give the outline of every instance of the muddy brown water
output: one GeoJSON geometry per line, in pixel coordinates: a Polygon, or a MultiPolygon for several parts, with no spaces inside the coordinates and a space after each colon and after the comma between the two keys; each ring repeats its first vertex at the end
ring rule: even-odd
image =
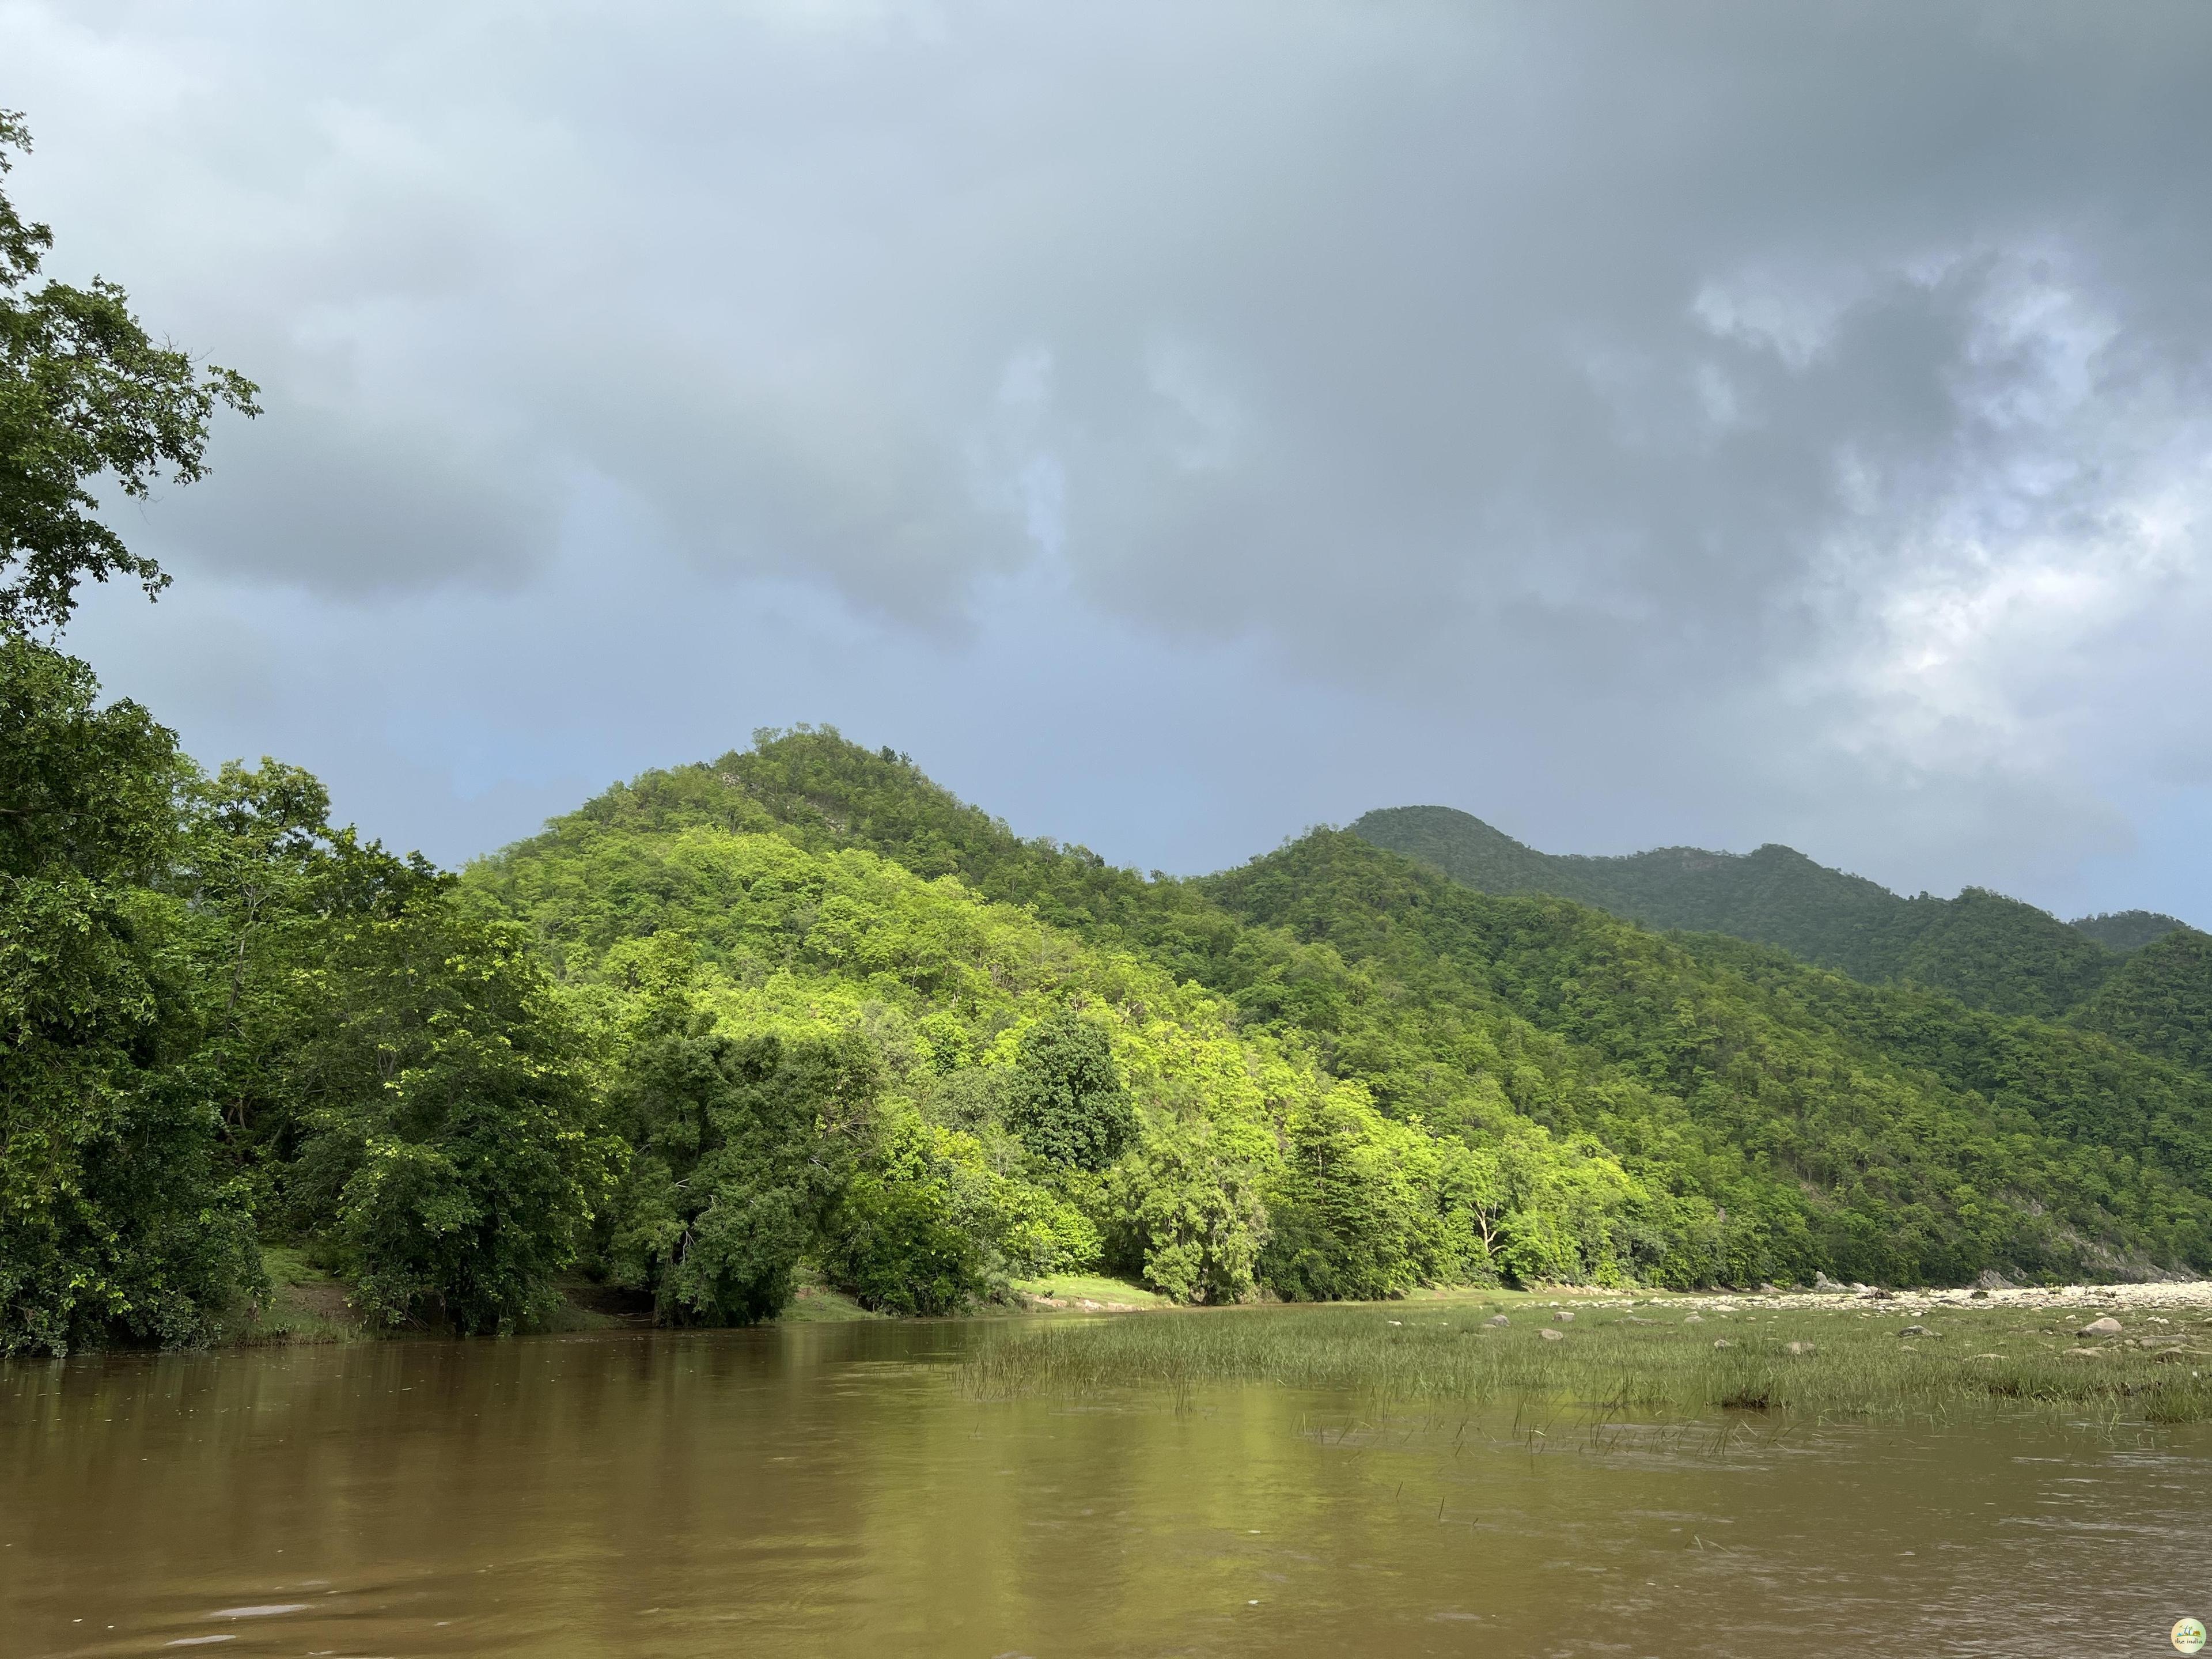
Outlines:
{"type": "Polygon", "coordinates": [[[0,1366],[0,1652],[16,1654],[1036,1656],[1226,1655],[2087,1655],[2170,1652],[2165,1632],[2185,1613],[2212,1618],[2212,1436],[1990,1419],[1938,1428],[1719,1421],[1595,1429],[1572,1412],[1362,1411],[1353,1401],[1253,1387],[1164,1401],[979,1403],[963,1393],[953,1361],[1006,1328],[950,1321],[678,1335],[635,1333],[470,1344],[423,1342],[0,1366]]]}

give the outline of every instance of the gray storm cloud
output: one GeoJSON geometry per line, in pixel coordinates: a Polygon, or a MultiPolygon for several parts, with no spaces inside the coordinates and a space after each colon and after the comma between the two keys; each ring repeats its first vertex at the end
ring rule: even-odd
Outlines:
{"type": "Polygon", "coordinates": [[[63,231],[62,264],[123,276],[150,318],[269,386],[268,419],[222,436],[216,477],[146,522],[181,571],[307,595],[331,627],[370,600],[381,629],[470,593],[556,595],[586,520],[605,561],[650,542],[672,608],[754,581],[810,586],[862,623],[951,653],[988,635],[992,586],[1053,572],[1061,627],[1120,630],[1176,653],[1242,653],[1230,729],[1263,721],[1271,684],[1330,688],[1411,732],[1395,769],[1277,795],[1280,828],[1360,809],[1353,787],[1454,800],[1557,844],[1611,848],[1693,833],[1739,844],[1779,837],[1905,884],[2066,884],[2085,857],[2124,854],[2142,815],[2212,782],[2204,703],[2212,229],[2192,175],[2212,147],[2212,13],[2197,5],[1119,5],[392,6],[343,14],[293,7],[18,4],[0,6],[0,102],[26,108],[41,142],[21,191],[63,231]]]}

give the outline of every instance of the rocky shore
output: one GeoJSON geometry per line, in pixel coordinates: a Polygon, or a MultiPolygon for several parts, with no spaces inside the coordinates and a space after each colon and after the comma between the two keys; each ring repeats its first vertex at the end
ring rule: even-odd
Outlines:
{"type": "Polygon", "coordinates": [[[1723,1312],[1762,1308],[1807,1310],[1826,1309],[1906,1315],[1936,1310],[2072,1310],[2112,1315],[2212,1311],[2212,1279],[2023,1287],[2001,1284],[1972,1287],[1890,1290],[1859,1285],[1827,1285],[1810,1290],[1786,1290],[1768,1285],[1750,1292],[1680,1292],[1653,1296],[1576,1296],[1571,1304],[1561,1300],[1551,1305],[1632,1307],[1654,1304],[1696,1311],[1723,1312]]]}

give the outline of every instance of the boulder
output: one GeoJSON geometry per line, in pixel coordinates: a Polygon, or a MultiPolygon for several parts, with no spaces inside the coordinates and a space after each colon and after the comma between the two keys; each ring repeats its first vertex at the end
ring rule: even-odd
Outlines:
{"type": "Polygon", "coordinates": [[[1576,1319],[1576,1314],[1571,1310],[1554,1313],[1553,1316],[1554,1322],[1559,1323],[1571,1323],[1576,1319]]]}
{"type": "Polygon", "coordinates": [[[1794,1356],[1811,1355],[1816,1352],[1816,1346],[1810,1341],[1793,1340],[1786,1345],[1786,1352],[1794,1356]]]}
{"type": "Polygon", "coordinates": [[[1726,1350],[1733,1347],[1734,1344],[1729,1339],[1719,1339],[1715,1340],[1712,1346],[1717,1350],[1726,1350]]]}
{"type": "Polygon", "coordinates": [[[1547,1342],[1558,1342],[1565,1340],[1565,1333],[1556,1329],[1546,1328],[1539,1330],[1537,1334],[1541,1340],[1547,1342]]]}
{"type": "Polygon", "coordinates": [[[1508,1326],[1510,1322],[1508,1316],[1503,1314],[1498,1314],[1492,1317],[1486,1322],[1488,1325],[1494,1327],[1508,1326]]]}
{"type": "Polygon", "coordinates": [[[1816,1272],[1813,1280],[1813,1289],[1817,1291],[1842,1291],[1845,1287],[1832,1279],[1823,1272],[1816,1272]]]}
{"type": "Polygon", "coordinates": [[[2123,1328],[2116,1318],[2107,1316],[2092,1322],[2077,1331],[2077,1336],[2084,1338],[2119,1335],[2123,1328]]]}
{"type": "Polygon", "coordinates": [[[1702,1316],[1693,1313],[1685,1316],[1683,1323],[1693,1323],[1703,1322],[1702,1316]]]}
{"type": "Polygon", "coordinates": [[[1913,1325],[1902,1328],[1899,1333],[1899,1338],[1920,1338],[1931,1334],[1923,1326],[1913,1325]]]}

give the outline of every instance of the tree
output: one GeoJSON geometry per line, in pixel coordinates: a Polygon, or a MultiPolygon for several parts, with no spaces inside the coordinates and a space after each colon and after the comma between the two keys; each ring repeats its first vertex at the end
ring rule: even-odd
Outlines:
{"type": "MultiPolygon", "coordinates": [[[[143,496],[162,474],[187,483],[201,476],[207,425],[218,403],[254,414],[251,383],[151,341],[115,284],[34,284],[52,232],[21,217],[0,191],[0,1352],[55,1351],[119,1336],[173,1344],[204,1339],[227,1301],[260,1283],[246,1195],[216,1153],[214,1113],[191,1062],[196,1030],[192,976],[174,905],[152,889],[177,847],[177,792],[191,775],[170,733],[129,701],[100,708],[90,668],[28,637],[67,622],[79,582],[123,572],[157,592],[162,574],[98,520],[91,483],[106,476],[126,495],[143,496]]],[[[19,115],[0,111],[0,179],[29,141],[19,115]]]]}
{"type": "Polygon", "coordinates": [[[203,1340],[225,1304],[260,1280],[246,1196],[214,1158],[214,1113],[182,1066],[192,1033],[180,963],[166,958],[163,907],[141,884],[174,846],[173,792],[185,775],[173,735],[129,701],[97,708],[97,684],[86,665],[46,647],[0,634],[0,1352],[52,1352],[121,1336],[173,1344],[203,1340]]]}
{"type": "Polygon", "coordinates": [[[772,1033],[741,1038],[715,1030],[711,1018],[699,1015],[643,1039],[635,1048],[611,1096],[611,1115],[634,1150],[630,1167],[611,1206],[610,1266],[615,1282],[653,1292],[661,1321],[675,1324],[750,1324],[777,1316],[792,1300],[797,1267],[837,1188],[839,1157],[823,1130],[872,1101],[880,1082],[874,1052],[858,1036],[789,1043],[772,1033]]]}
{"type": "Polygon", "coordinates": [[[1070,1010],[1061,1009],[1048,1015],[1024,1032],[1006,1109],[1007,1125],[1039,1156],[1087,1170],[1102,1170],[1115,1158],[1135,1132],[1137,1121],[1103,1029],[1070,1010]]]}
{"type": "Polygon", "coordinates": [[[1256,1261],[1268,1237],[1269,1218],[1261,1196],[1268,1142],[1245,1126],[1222,1126],[1206,1115],[1202,1100],[1188,1094],[1146,1109],[1135,1146],[1109,1176],[1115,1264],[1176,1301],[1219,1304],[1243,1301],[1254,1292],[1256,1261]]]}
{"type": "Polygon", "coordinates": [[[257,769],[227,762],[214,778],[194,775],[182,787],[183,827],[173,860],[158,884],[181,900],[195,973],[200,1035],[191,1065],[198,1084],[220,1107],[221,1129],[229,1154],[250,1176],[263,1213],[279,1208],[278,1189],[286,1164],[295,1155],[303,1109],[292,1054],[304,1033],[299,1014],[301,975],[321,962],[324,935],[332,912],[347,905],[346,884],[335,877],[352,833],[329,828],[327,792],[311,773],[266,757],[257,769]]]}
{"type": "MultiPolygon", "coordinates": [[[[131,313],[123,289],[97,277],[83,289],[51,280],[33,287],[53,236],[46,225],[23,221],[3,193],[0,193],[0,629],[18,632],[62,626],[72,613],[78,584],[118,574],[137,580],[150,597],[168,580],[151,557],[132,551],[99,520],[91,483],[106,476],[127,495],[142,498],[163,473],[182,484],[201,478],[209,421],[219,404],[251,416],[258,411],[254,385],[228,368],[198,368],[185,352],[155,343],[131,313]]],[[[31,142],[19,113],[0,111],[0,178],[12,167],[9,149],[27,151],[31,142]]]]}
{"type": "Polygon", "coordinates": [[[293,1224],[330,1247],[368,1312],[387,1322],[443,1320],[465,1333],[510,1331],[542,1316],[553,1301],[552,1275],[572,1261],[621,1154],[594,1123],[584,1039],[518,925],[478,916],[456,893],[453,879],[416,856],[404,860],[340,834],[320,876],[322,923],[291,975],[291,1013],[280,1060],[300,1101],[299,1158],[285,1185],[293,1224]]]}
{"type": "Polygon", "coordinates": [[[826,1237],[825,1265],[834,1282],[871,1310],[911,1316],[938,1316],[962,1311],[980,1295],[985,1285],[981,1250],[976,1239],[957,1224],[950,1193],[941,1182],[902,1181],[871,1170],[856,1176],[841,1194],[826,1237]]]}
{"type": "Polygon", "coordinates": [[[1377,1115],[1364,1085],[1342,1082],[1317,1098],[1297,1103],[1289,1115],[1282,1174],[1269,1206],[1274,1233],[1261,1259],[1261,1277],[1288,1300],[1376,1299],[1402,1295],[1419,1277],[1415,1254],[1426,1210],[1416,1179],[1429,1162],[1425,1136],[1377,1115]]]}

